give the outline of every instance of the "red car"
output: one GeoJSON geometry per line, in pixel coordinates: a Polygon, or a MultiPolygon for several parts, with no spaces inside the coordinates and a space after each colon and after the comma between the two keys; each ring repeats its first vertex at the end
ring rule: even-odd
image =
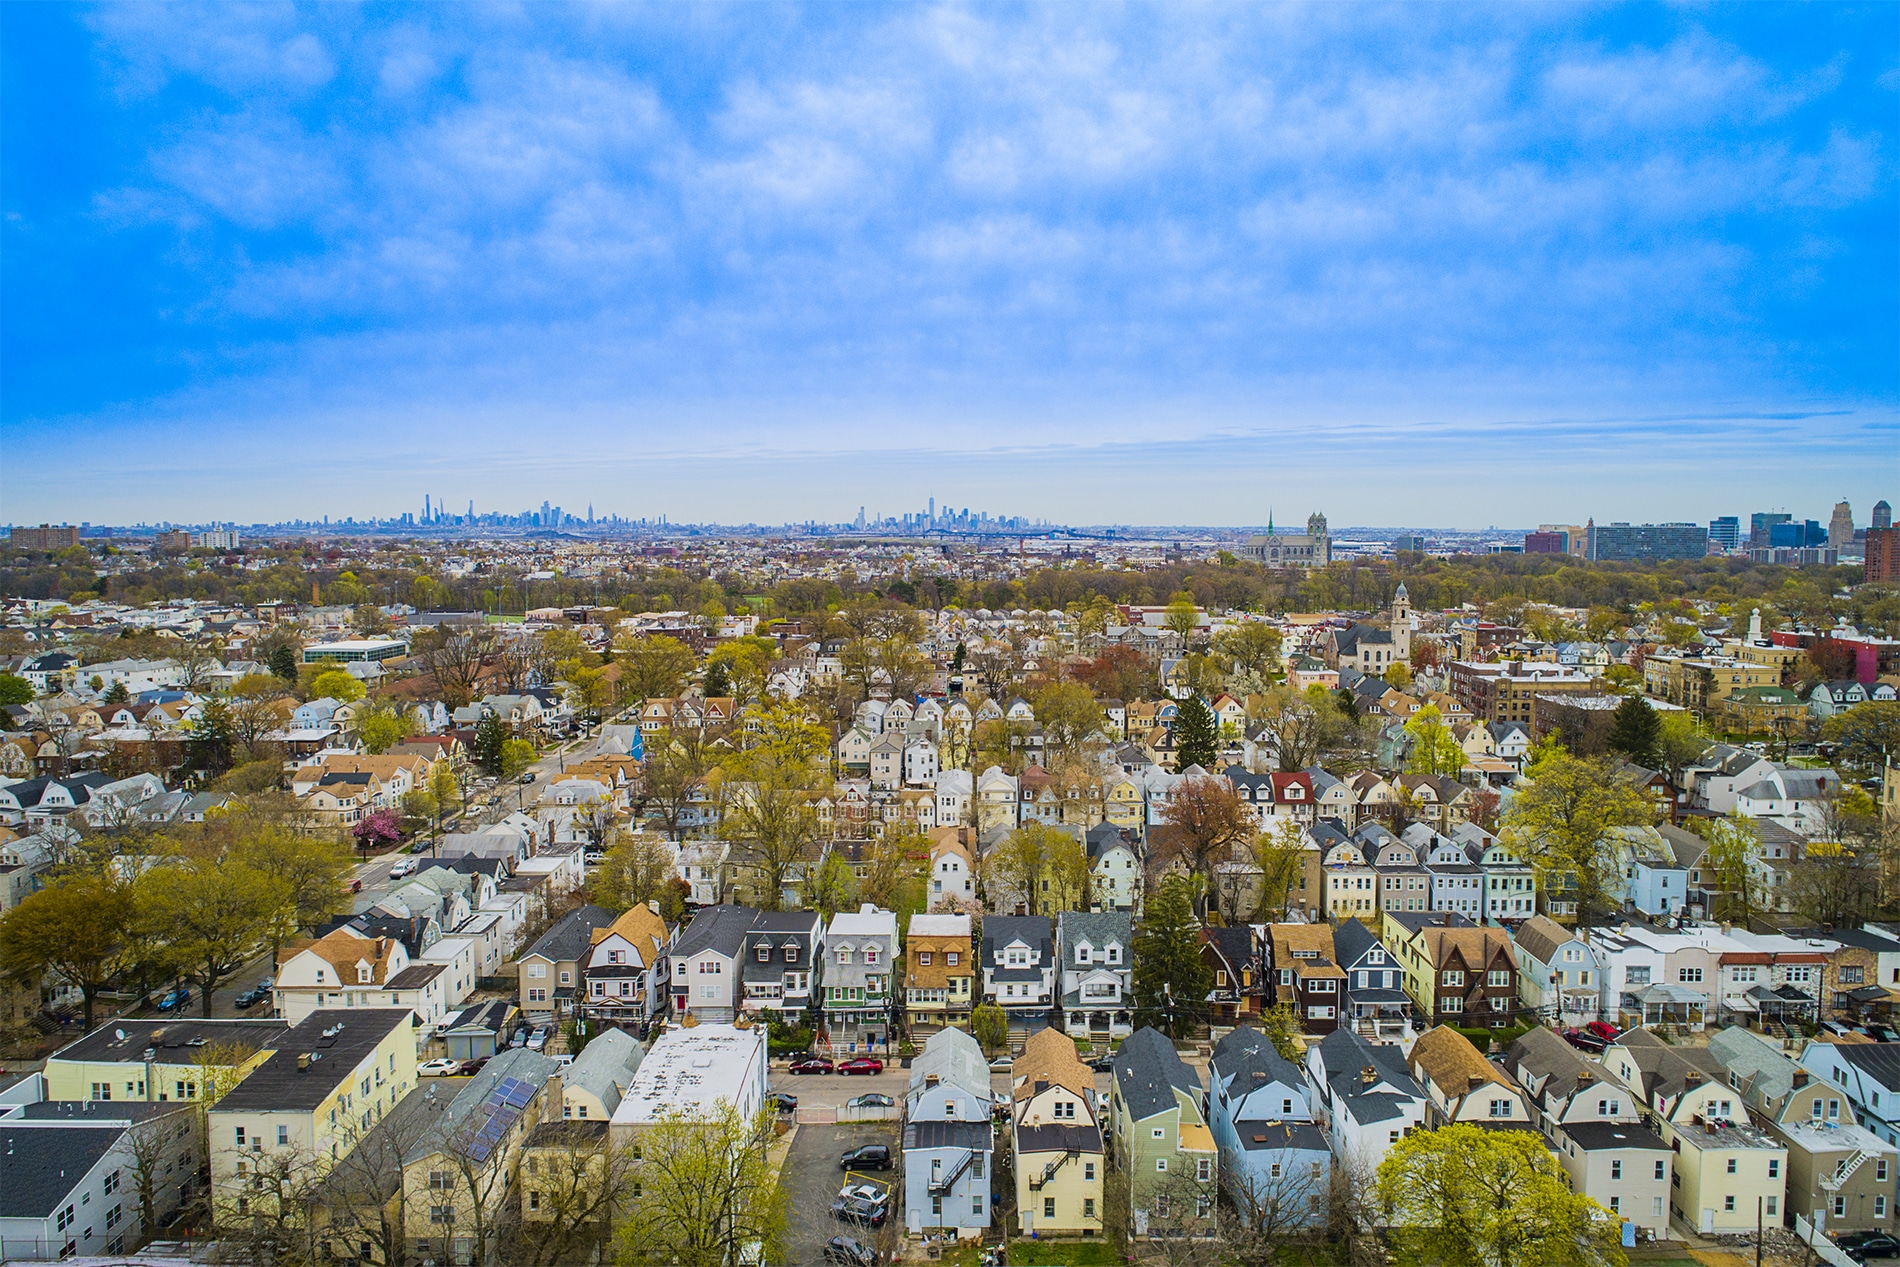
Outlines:
{"type": "Polygon", "coordinates": [[[818,1058],[809,1058],[792,1063],[789,1067],[789,1072],[794,1075],[817,1074],[831,1074],[834,1070],[834,1064],[829,1060],[818,1058]]]}
{"type": "Polygon", "coordinates": [[[880,1074],[883,1069],[883,1063],[879,1058],[861,1057],[840,1063],[837,1067],[837,1072],[842,1075],[861,1074],[880,1074]]]}
{"type": "Polygon", "coordinates": [[[1604,1021],[1591,1021],[1582,1028],[1587,1032],[1608,1042],[1613,1042],[1621,1036],[1621,1031],[1614,1025],[1604,1021]]]}

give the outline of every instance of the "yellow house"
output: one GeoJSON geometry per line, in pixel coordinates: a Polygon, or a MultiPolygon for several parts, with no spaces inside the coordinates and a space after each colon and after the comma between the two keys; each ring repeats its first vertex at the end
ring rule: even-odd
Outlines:
{"type": "Polygon", "coordinates": [[[1699,657],[1657,652],[1647,657],[1643,669],[1645,694],[1687,707],[1698,713],[1705,713],[1726,696],[1748,687],[1780,685],[1780,670],[1772,665],[1717,656],[1699,657]]]}
{"type": "Polygon", "coordinates": [[[47,1099],[63,1101],[194,1101],[235,1085],[269,1058],[290,1028],[278,1020],[205,1020],[181,1018],[156,1022],[120,1021],[96,1030],[54,1054],[44,1065],[47,1099]]]}
{"type": "Polygon", "coordinates": [[[413,1011],[408,1008],[319,1010],[281,1035],[276,1050],[208,1112],[214,1223],[228,1228],[256,1217],[280,1218],[276,1194],[284,1188],[323,1178],[417,1083],[413,1011]]]}
{"type": "Polygon", "coordinates": [[[1117,826],[1137,830],[1144,824],[1146,809],[1141,786],[1133,779],[1125,775],[1115,775],[1105,780],[1103,807],[1104,819],[1117,826]]]}
{"type": "Polygon", "coordinates": [[[1012,1066],[1013,1134],[1019,1229],[1023,1234],[1095,1236],[1102,1232],[1105,1162],[1093,1073],[1079,1059],[1072,1039],[1051,1027],[1033,1034],[1012,1066]]]}

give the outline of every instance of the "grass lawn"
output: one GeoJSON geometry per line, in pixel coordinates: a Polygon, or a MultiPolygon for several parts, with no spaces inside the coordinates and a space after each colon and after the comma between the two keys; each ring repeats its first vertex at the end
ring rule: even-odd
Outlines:
{"type": "Polygon", "coordinates": [[[1011,1267],[1119,1267],[1122,1262],[1112,1241],[1106,1239],[1059,1241],[1020,1238],[1009,1241],[1008,1256],[1011,1267]]]}

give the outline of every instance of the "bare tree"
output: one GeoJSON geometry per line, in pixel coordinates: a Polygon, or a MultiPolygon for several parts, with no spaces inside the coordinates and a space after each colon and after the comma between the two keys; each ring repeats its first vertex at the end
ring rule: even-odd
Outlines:
{"type": "Polygon", "coordinates": [[[562,1264],[600,1261],[611,1241],[615,1214],[632,1184],[633,1163],[631,1150],[613,1145],[608,1121],[559,1121],[539,1128],[524,1152],[519,1173],[520,1197],[507,1203],[501,1224],[500,1247],[504,1261],[526,1267],[558,1267],[562,1264]]]}
{"type": "Polygon", "coordinates": [[[457,627],[439,626],[416,637],[411,649],[446,700],[465,704],[472,696],[486,661],[496,651],[496,634],[486,626],[457,627]]]}

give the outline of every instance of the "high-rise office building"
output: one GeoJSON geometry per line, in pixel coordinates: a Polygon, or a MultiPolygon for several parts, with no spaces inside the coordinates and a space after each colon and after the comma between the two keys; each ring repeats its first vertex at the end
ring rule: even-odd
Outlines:
{"type": "Polygon", "coordinates": [[[1758,548],[1771,546],[1771,531],[1774,525],[1790,523],[1792,515],[1783,513],[1756,512],[1750,516],[1749,546],[1758,548]]]}
{"type": "Polygon", "coordinates": [[[1843,499],[1835,505],[1827,529],[1827,544],[1837,550],[1843,549],[1852,544],[1854,540],[1854,527],[1850,504],[1843,499]]]}
{"type": "Polygon", "coordinates": [[[1710,520],[1708,531],[1710,544],[1717,546],[1726,551],[1734,551],[1740,543],[1740,525],[1738,516],[1725,516],[1710,520]]]}
{"type": "Polygon", "coordinates": [[[1866,535],[1864,559],[1864,579],[1869,582],[1889,582],[1900,581],[1900,530],[1889,526],[1869,529],[1866,535]]]}
{"type": "Polygon", "coordinates": [[[1525,534],[1522,545],[1522,552],[1528,554],[1565,555],[1569,553],[1568,533],[1560,530],[1556,531],[1540,530],[1525,534]]]}
{"type": "Polygon", "coordinates": [[[1600,561],[1644,561],[1697,558],[1707,555],[1709,537],[1706,528],[1695,523],[1633,524],[1621,522],[1597,526],[1592,519],[1586,525],[1588,544],[1586,558],[1600,561]]]}
{"type": "Polygon", "coordinates": [[[1884,499],[1877,502],[1872,509],[1871,528],[1884,529],[1892,527],[1892,512],[1889,503],[1884,499]]]}

